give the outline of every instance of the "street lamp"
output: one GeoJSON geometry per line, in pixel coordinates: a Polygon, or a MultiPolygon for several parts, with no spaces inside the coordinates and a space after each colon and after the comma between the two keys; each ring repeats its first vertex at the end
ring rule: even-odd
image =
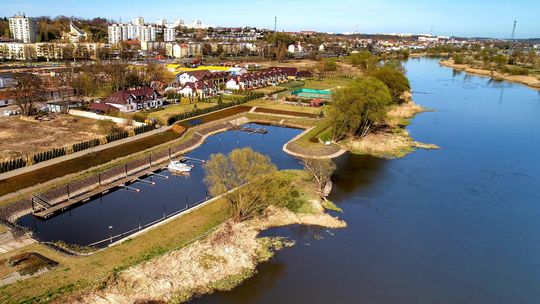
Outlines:
{"type": "Polygon", "coordinates": [[[110,236],[110,243],[112,243],[112,232],[113,226],[112,225],[107,228],[109,228],[110,236]]]}

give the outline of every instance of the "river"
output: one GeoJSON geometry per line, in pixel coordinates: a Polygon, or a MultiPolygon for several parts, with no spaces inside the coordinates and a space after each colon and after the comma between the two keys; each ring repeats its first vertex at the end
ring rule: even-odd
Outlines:
{"type": "Polygon", "coordinates": [[[436,59],[410,59],[405,65],[416,102],[435,111],[418,115],[407,129],[416,140],[439,145],[442,149],[433,151],[419,150],[401,159],[384,160],[363,156],[345,155],[340,158],[330,199],[345,211],[340,216],[349,223],[347,229],[330,231],[325,229],[296,226],[269,230],[265,235],[283,235],[297,241],[296,245],[280,252],[272,260],[258,267],[258,274],[230,292],[221,292],[195,299],[193,303],[486,303],[539,303],[540,292],[540,92],[518,84],[492,81],[487,77],[472,76],[439,66],[436,59]]]}

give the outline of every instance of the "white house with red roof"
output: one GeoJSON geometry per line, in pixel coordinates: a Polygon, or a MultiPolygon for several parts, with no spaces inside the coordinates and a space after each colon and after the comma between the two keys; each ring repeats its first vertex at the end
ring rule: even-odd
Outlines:
{"type": "Polygon", "coordinates": [[[105,112],[117,110],[124,113],[138,111],[138,110],[155,108],[163,105],[163,100],[161,95],[155,90],[147,86],[139,88],[119,91],[111,95],[103,101],[94,103],[90,105],[90,109],[99,112],[105,112]]]}

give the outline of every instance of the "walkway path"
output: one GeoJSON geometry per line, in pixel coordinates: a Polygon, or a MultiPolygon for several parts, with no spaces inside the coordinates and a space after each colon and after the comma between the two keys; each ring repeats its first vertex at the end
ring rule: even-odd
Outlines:
{"type": "Polygon", "coordinates": [[[342,148],[338,151],[332,154],[326,155],[309,155],[291,151],[291,150],[287,148],[288,144],[297,140],[316,127],[316,126],[306,129],[306,130],[295,137],[285,144],[283,146],[283,151],[288,154],[292,155],[296,157],[305,158],[326,159],[332,159],[338,157],[347,152],[347,150],[342,148]]]}
{"type": "Polygon", "coordinates": [[[13,239],[10,241],[0,244],[0,254],[6,253],[17,249],[38,242],[33,239],[28,237],[23,237],[25,238],[13,239]]]}

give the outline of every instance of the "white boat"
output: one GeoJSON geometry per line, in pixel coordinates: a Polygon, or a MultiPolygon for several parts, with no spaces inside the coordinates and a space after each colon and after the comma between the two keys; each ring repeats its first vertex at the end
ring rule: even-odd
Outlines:
{"type": "Polygon", "coordinates": [[[178,172],[182,173],[186,172],[190,172],[193,166],[182,162],[180,161],[171,161],[167,167],[169,171],[174,172],[178,172]]]}

